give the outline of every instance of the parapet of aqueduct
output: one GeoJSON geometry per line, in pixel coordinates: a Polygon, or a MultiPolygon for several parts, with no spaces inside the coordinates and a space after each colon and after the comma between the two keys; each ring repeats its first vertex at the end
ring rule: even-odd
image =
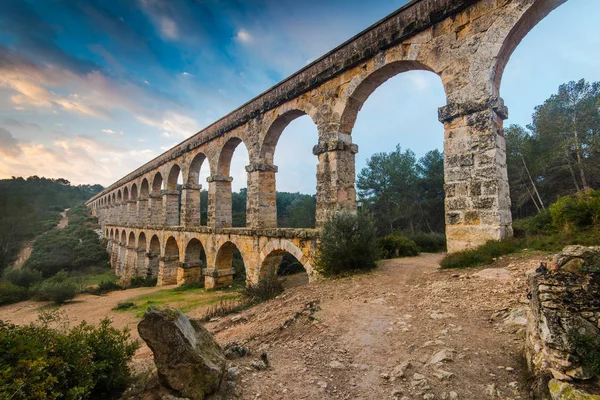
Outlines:
{"type": "Polygon", "coordinates": [[[358,148],[352,141],[352,130],[361,105],[377,87],[394,75],[411,70],[429,70],[440,76],[448,103],[439,109],[439,120],[444,124],[445,214],[448,251],[453,252],[512,234],[504,139],[502,127],[508,111],[499,95],[500,82],[509,57],[522,38],[547,14],[567,0],[414,0],[218,121],[114,183],[86,203],[102,224],[116,273],[126,278],[138,275],[157,275],[159,285],[180,283],[204,277],[207,288],[230,285],[233,272],[231,265],[234,249],[239,249],[245,265],[248,282],[255,282],[276,268],[285,252],[291,253],[303,264],[311,279],[318,229],[331,213],[356,210],[355,158],[358,148]],[[317,124],[319,139],[312,152],[318,157],[317,178],[317,229],[277,229],[275,165],[273,159],[279,136],[291,120],[306,114],[317,124]],[[230,161],[235,149],[242,141],[248,150],[250,162],[247,168],[247,228],[232,228],[230,161]],[[208,168],[208,226],[200,226],[200,168],[208,168]],[[178,190],[177,178],[181,171],[184,185],[178,190]]]}

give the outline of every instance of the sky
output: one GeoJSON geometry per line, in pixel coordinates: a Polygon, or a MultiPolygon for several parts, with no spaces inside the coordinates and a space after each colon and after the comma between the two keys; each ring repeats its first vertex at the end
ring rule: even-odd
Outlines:
{"type": "MultiPolygon", "coordinates": [[[[67,179],[76,184],[100,184],[107,186],[222,117],[407,2],[403,0],[336,0],[324,1],[258,0],[163,0],[1,0],[0,5],[0,178],[34,175],[67,179]]],[[[600,81],[600,25],[596,22],[600,11],[600,2],[592,0],[570,0],[549,15],[527,35],[514,52],[505,71],[500,92],[510,112],[508,124],[529,124],[534,107],[556,92],[559,85],[574,80],[600,81]]],[[[357,174],[371,154],[392,151],[398,143],[404,149],[411,149],[419,158],[430,150],[443,147],[443,125],[437,121],[437,109],[446,103],[440,78],[431,72],[413,71],[392,78],[377,89],[365,102],[353,131],[353,141],[360,147],[356,159],[357,174]]],[[[277,190],[315,194],[317,160],[311,149],[317,142],[317,129],[306,115],[292,122],[284,131],[276,150],[277,190]]],[[[247,150],[240,144],[234,154],[231,170],[234,191],[246,186],[247,150]]],[[[209,175],[204,166],[200,178],[209,175]]]]}

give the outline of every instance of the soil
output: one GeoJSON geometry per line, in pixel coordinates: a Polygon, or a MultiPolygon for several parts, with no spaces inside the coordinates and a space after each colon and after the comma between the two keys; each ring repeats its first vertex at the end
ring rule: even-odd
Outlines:
{"type": "MultiPolygon", "coordinates": [[[[439,270],[438,262],[443,255],[423,254],[417,257],[382,261],[376,271],[344,278],[325,280],[303,285],[304,276],[289,277],[286,291],[276,299],[263,303],[239,313],[213,320],[205,324],[222,345],[233,341],[249,347],[252,355],[227,362],[238,369],[237,394],[241,399],[469,399],[529,399],[527,372],[521,354],[524,341],[524,328],[518,311],[527,306],[525,272],[534,269],[548,257],[539,254],[526,257],[507,257],[490,266],[466,270],[439,270]],[[259,360],[262,352],[267,352],[270,368],[258,371],[250,365],[252,361],[259,360]],[[445,360],[431,364],[433,355],[446,355],[445,360]],[[409,365],[402,374],[400,366],[407,361],[409,365]]],[[[81,295],[75,301],[62,307],[73,326],[84,319],[94,324],[108,315],[117,327],[130,327],[135,338],[138,320],[133,313],[111,311],[115,305],[139,295],[156,291],[161,288],[141,288],[115,292],[105,296],[81,295]]],[[[0,318],[21,324],[34,321],[41,303],[26,302],[0,307],[0,318]]],[[[133,366],[137,373],[153,367],[151,351],[144,345],[135,356],[133,366]]],[[[206,308],[196,308],[188,314],[194,318],[203,315],[206,308]]]]}

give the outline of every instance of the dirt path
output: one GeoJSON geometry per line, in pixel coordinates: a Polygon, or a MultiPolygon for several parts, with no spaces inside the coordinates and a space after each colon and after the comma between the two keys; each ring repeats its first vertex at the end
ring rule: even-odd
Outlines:
{"type": "Polygon", "coordinates": [[[522,362],[523,326],[504,323],[511,309],[523,307],[525,301],[525,271],[536,267],[544,257],[506,260],[478,275],[483,268],[465,271],[439,271],[437,263],[440,255],[423,255],[419,257],[385,261],[377,271],[354,277],[320,282],[289,290],[278,298],[232,317],[207,324],[222,344],[232,341],[248,345],[255,356],[232,361],[240,370],[239,391],[242,399],[477,399],[529,399],[525,367],[522,362]],[[248,365],[263,351],[267,352],[272,368],[265,371],[256,371],[248,365]],[[314,312],[311,320],[308,302],[317,302],[321,310],[314,312]],[[430,362],[435,354],[446,359],[438,364],[430,362]],[[406,362],[410,364],[403,374],[401,365],[406,362]]]}
{"type": "MultiPolygon", "coordinates": [[[[39,236],[23,243],[14,262],[10,266],[10,268],[21,268],[30,256],[32,252],[33,246],[35,241],[39,236]]],[[[62,213],[60,211],[61,219],[54,229],[62,229],[68,225],[68,220],[67,211],[70,209],[65,209],[62,213]]]]}

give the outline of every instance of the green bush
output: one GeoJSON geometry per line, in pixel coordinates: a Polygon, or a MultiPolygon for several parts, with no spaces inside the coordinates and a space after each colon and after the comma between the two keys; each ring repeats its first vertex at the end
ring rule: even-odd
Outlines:
{"type": "Polygon", "coordinates": [[[123,310],[135,307],[135,303],[131,302],[120,302],[122,303],[118,303],[117,306],[116,306],[111,309],[116,310],[123,310]]]}
{"type": "Polygon", "coordinates": [[[80,399],[113,397],[125,388],[130,374],[127,364],[131,359],[139,345],[130,341],[130,333],[112,328],[109,319],[104,319],[97,328],[83,322],[69,333],[52,329],[45,325],[14,326],[0,320],[0,398],[21,399],[80,399]]]}
{"type": "Polygon", "coordinates": [[[463,251],[447,255],[440,262],[441,269],[458,268],[465,268],[492,263],[498,257],[515,252],[521,249],[521,243],[517,240],[513,238],[509,238],[501,241],[489,241],[477,248],[463,251]]]}
{"type": "Polygon", "coordinates": [[[73,280],[69,279],[68,275],[65,271],[61,271],[54,276],[42,282],[34,287],[35,296],[38,300],[45,301],[52,301],[57,304],[62,304],[74,298],[78,292],[78,286],[73,280]]]}
{"type": "Polygon", "coordinates": [[[323,275],[335,275],[351,271],[375,269],[378,256],[378,251],[375,227],[372,218],[364,213],[353,214],[349,213],[340,213],[329,218],[325,223],[321,233],[316,262],[316,266],[323,275]]]}
{"type": "Polygon", "coordinates": [[[513,221],[513,229],[515,237],[522,237],[540,234],[548,234],[554,231],[551,214],[549,209],[544,209],[534,216],[513,221]]]}
{"type": "Polygon", "coordinates": [[[419,252],[436,253],[446,251],[446,238],[444,234],[436,233],[428,233],[421,232],[409,235],[410,239],[415,242],[418,248],[419,252]]]}
{"type": "Polygon", "coordinates": [[[110,292],[119,290],[123,290],[123,288],[117,283],[113,281],[104,281],[104,280],[100,282],[96,288],[89,289],[88,292],[92,294],[99,295],[105,294],[110,292]]]}
{"type": "Polygon", "coordinates": [[[589,228],[600,224],[600,191],[590,190],[591,191],[581,192],[572,196],[565,196],[561,197],[553,204],[549,207],[553,225],[558,229],[564,230],[589,228]]]}
{"type": "Polygon", "coordinates": [[[0,305],[10,304],[25,300],[29,297],[28,295],[28,291],[25,287],[18,286],[8,281],[0,281],[0,305]]]}
{"type": "Polygon", "coordinates": [[[42,274],[38,271],[24,268],[16,269],[12,268],[5,271],[3,275],[3,279],[9,281],[15,285],[23,287],[28,288],[32,286],[42,280],[42,274]]]}
{"type": "Polygon", "coordinates": [[[152,287],[156,286],[157,282],[157,278],[155,277],[147,277],[137,276],[132,278],[128,286],[130,288],[148,287],[152,287]]]}
{"type": "Polygon", "coordinates": [[[404,235],[392,234],[378,240],[378,245],[380,249],[382,257],[387,259],[391,258],[411,256],[418,256],[419,251],[415,242],[404,235]]]}

